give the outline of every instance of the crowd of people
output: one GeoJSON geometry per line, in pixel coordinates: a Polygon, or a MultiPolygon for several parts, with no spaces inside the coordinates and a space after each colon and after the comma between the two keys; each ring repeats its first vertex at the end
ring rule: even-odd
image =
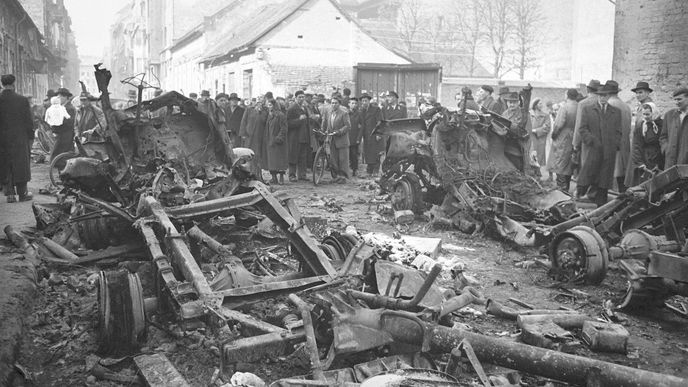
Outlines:
{"type": "Polygon", "coordinates": [[[395,91],[387,91],[379,103],[366,93],[356,97],[351,95],[350,89],[345,88],[340,92],[335,90],[329,97],[306,90],[298,90],[284,97],[275,97],[271,91],[252,100],[241,100],[236,93],[218,93],[213,100],[206,89],[199,96],[192,92],[188,97],[197,101],[199,110],[223,122],[233,146],[253,149],[257,177],[262,178],[262,170],[270,171],[270,184],[285,184],[285,174],[290,182],[309,180],[306,173],[312,166],[315,154],[324,141],[326,136],[330,136],[331,173],[336,183],[346,183],[349,179],[359,176],[359,164],[362,160],[366,165],[367,176],[374,177],[378,175],[384,147],[384,141],[372,132],[381,120],[407,118],[406,106],[395,91]]]}
{"type": "MultiPolygon", "coordinates": [[[[569,192],[574,177],[576,184],[574,195],[601,205],[607,201],[608,191],[615,187],[620,192],[643,181],[654,173],[678,164],[688,164],[688,88],[683,87],[672,92],[676,107],[663,114],[652,100],[653,90],[647,82],[639,82],[632,90],[636,96],[635,106],[631,107],[618,97],[619,84],[611,79],[604,84],[591,79],[585,96],[576,89],[566,90],[565,101],[557,104],[537,98],[532,100],[528,125],[515,125],[523,120],[519,94],[501,86],[497,92],[490,85],[483,85],[475,93],[475,99],[468,88],[458,96],[458,109],[468,109],[501,116],[510,120],[519,133],[503,133],[519,140],[505,142],[505,155],[526,155],[524,159],[512,158],[517,168],[526,171],[526,165],[536,163],[562,191],[569,192]]],[[[250,100],[243,100],[235,93],[218,93],[213,100],[207,90],[188,96],[197,102],[197,109],[223,124],[232,146],[250,148],[254,153],[255,175],[262,180],[264,170],[270,171],[270,184],[285,184],[285,174],[290,182],[306,180],[316,152],[330,135],[331,174],[335,182],[342,183],[362,174],[358,164],[365,163],[367,176],[374,178],[378,175],[385,148],[384,140],[372,133],[380,121],[407,118],[407,107],[394,90],[375,97],[365,93],[356,97],[345,87],[340,93],[337,89],[329,97],[303,89],[283,97],[276,97],[270,92],[250,100]]],[[[31,200],[33,194],[26,189],[31,177],[30,159],[35,130],[42,125],[49,127],[55,139],[51,160],[60,154],[74,150],[74,139],[95,134],[104,135],[107,123],[95,97],[86,92],[79,94],[77,108],[72,103],[74,96],[66,87],[48,91],[42,105],[33,105],[31,99],[14,92],[14,75],[3,75],[0,97],[0,181],[8,202],[31,200]]],[[[150,116],[170,114],[169,108],[162,108],[150,116]]],[[[134,90],[129,97],[136,104],[136,94],[134,90]]],[[[154,96],[159,96],[163,90],[157,89],[154,96]]]]}
{"type": "MultiPolygon", "coordinates": [[[[576,178],[575,197],[592,201],[599,206],[607,202],[609,190],[615,188],[621,192],[642,182],[658,172],[675,165],[688,163],[688,122],[685,118],[688,111],[688,88],[682,86],[671,93],[677,107],[663,114],[652,100],[653,90],[647,82],[639,81],[631,91],[637,96],[633,108],[619,98],[620,87],[616,81],[609,80],[603,84],[593,79],[588,83],[586,96],[575,89],[566,90],[565,102],[555,104],[535,98],[530,105],[530,134],[528,150],[531,156],[551,178],[556,175],[556,187],[565,192],[570,192],[572,177],[576,178]]],[[[493,98],[494,90],[490,85],[483,85],[475,94],[475,104],[479,109],[507,116],[510,101],[518,101],[518,95],[500,87],[497,98],[493,98]]]]}

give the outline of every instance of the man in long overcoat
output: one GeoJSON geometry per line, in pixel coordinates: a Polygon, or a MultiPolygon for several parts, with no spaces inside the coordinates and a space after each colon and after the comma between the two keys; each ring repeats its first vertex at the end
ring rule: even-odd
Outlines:
{"type": "MultiPolygon", "coordinates": [[[[582,110],[585,105],[593,105],[598,102],[598,97],[595,93],[601,86],[600,81],[595,79],[591,79],[586,88],[587,92],[587,96],[583,99],[579,101],[577,109],[574,131],[573,138],[573,153],[572,157],[575,163],[578,167],[580,169],[581,160],[587,157],[587,155],[583,153],[588,149],[583,150],[581,144],[581,140],[579,132],[582,110]]],[[[590,187],[582,186],[577,182],[576,197],[580,197],[586,194],[586,190],[590,187]]]]}
{"type": "Polygon", "coordinates": [[[86,92],[82,92],[80,95],[80,105],[74,118],[76,134],[80,136],[85,132],[93,133],[98,131],[101,136],[105,136],[105,131],[107,124],[103,111],[92,103],[92,101],[98,100],[86,92]]]}
{"type": "Polygon", "coordinates": [[[661,151],[665,154],[665,170],[675,165],[682,164],[688,164],[688,88],[683,87],[673,92],[673,97],[676,104],[677,108],[669,110],[665,115],[663,123],[663,127],[660,136],[661,151]]]}
{"type": "Polygon", "coordinates": [[[322,119],[322,132],[333,134],[331,144],[331,159],[333,171],[333,177],[335,177],[337,183],[343,183],[351,176],[349,164],[349,146],[350,144],[348,134],[351,126],[348,112],[341,105],[340,98],[332,96],[331,105],[329,110],[322,119]]]}
{"type": "Polygon", "coordinates": [[[305,108],[305,95],[303,90],[299,90],[294,93],[295,103],[287,110],[288,133],[287,137],[288,145],[289,171],[289,181],[294,182],[298,179],[307,180],[306,175],[307,163],[310,150],[310,142],[311,138],[308,112],[305,108]]]}
{"type": "MultiPolygon", "coordinates": [[[[240,139],[240,127],[243,116],[246,110],[238,104],[240,100],[237,93],[231,93],[227,98],[227,103],[221,104],[225,117],[225,126],[234,147],[238,147],[242,146],[240,139]]],[[[220,101],[216,98],[219,104],[220,101]]]]}
{"type": "Polygon", "coordinates": [[[33,195],[27,189],[27,183],[31,180],[30,157],[30,151],[34,136],[33,122],[28,99],[16,93],[13,86],[16,80],[15,75],[7,74],[0,78],[3,89],[0,95],[0,154],[4,155],[4,159],[0,161],[0,169],[4,170],[0,177],[4,177],[4,190],[8,202],[15,202],[17,198],[21,201],[31,200],[33,195]]]}
{"type": "Polygon", "coordinates": [[[556,174],[556,183],[559,190],[568,192],[573,171],[572,159],[573,145],[573,134],[576,123],[576,118],[578,106],[577,98],[578,94],[577,89],[568,89],[566,95],[567,99],[565,103],[559,110],[555,119],[552,132],[552,144],[550,154],[548,158],[548,169],[552,172],[556,174]]]}
{"type": "Polygon", "coordinates": [[[359,117],[361,125],[361,130],[364,144],[363,149],[364,160],[367,166],[366,169],[368,175],[377,175],[379,168],[381,154],[384,150],[384,139],[380,138],[372,133],[379,123],[381,119],[381,112],[379,107],[371,105],[371,96],[367,94],[362,94],[359,99],[361,104],[359,117]]]}
{"type": "Polygon", "coordinates": [[[590,196],[598,207],[606,203],[608,191],[612,186],[613,182],[616,157],[616,153],[619,149],[622,135],[622,120],[621,111],[608,103],[610,95],[618,90],[618,86],[608,82],[597,91],[599,102],[591,105],[586,105],[582,108],[579,132],[585,157],[581,159],[581,167],[576,185],[590,188],[590,196]]]}

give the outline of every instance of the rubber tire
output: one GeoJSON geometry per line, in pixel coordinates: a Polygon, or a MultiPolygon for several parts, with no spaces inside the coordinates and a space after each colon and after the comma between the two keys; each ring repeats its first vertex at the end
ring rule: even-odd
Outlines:
{"type": "Polygon", "coordinates": [[[417,175],[410,173],[406,173],[393,185],[392,192],[393,197],[399,189],[404,192],[403,194],[407,199],[402,202],[396,202],[392,201],[392,206],[395,211],[410,210],[417,214],[422,214],[424,209],[423,196],[420,180],[417,175]]]}
{"type": "Polygon", "coordinates": [[[324,148],[319,148],[315,155],[312,167],[312,171],[313,181],[314,185],[318,185],[320,182],[325,172],[327,164],[327,155],[324,148]],[[320,168],[318,168],[318,163],[320,160],[320,168]]]}
{"type": "Polygon", "coordinates": [[[145,311],[142,287],[138,274],[133,274],[121,271],[111,272],[101,271],[99,275],[98,296],[99,324],[99,348],[102,353],[127,354],[135,353],[146,340],[146,324],[145,311]]]}
{"type": "MultiPolygon", "coordinates": [[[[49,174],[50,182],[55,186],[63,185],[60,180],[58,184],[58,180],[55,176],[55,172],[57,169],[56,164],[62,161],[65,161],[79,156],[79,154],[75,152],[65,152],[58,155],[52,160],[50,164],[49,174]]],[[[58,173],[58,179],[61,171],[57,171],[58,173]]]]}

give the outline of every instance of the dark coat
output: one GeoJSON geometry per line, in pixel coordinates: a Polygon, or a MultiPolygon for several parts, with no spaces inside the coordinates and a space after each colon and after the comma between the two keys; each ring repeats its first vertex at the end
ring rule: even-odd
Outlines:
{"type": "Polygon", "coordinates": [[[532,148],[536,151],[539,164],[542,166],[546,165],[546,148],[547,136],[551,128],[551,119],[549,114],[538,111],[531,115],[532,125],[532,129],[530,134],[531,138],[532,148]]]}
{"type": "Polygon", "coordinates": [[[287,120],[285,114],[278,110],[268,114],[266,124],[266,132],[267,152],[266,156],[267,162],[267,169],[271,171],[285,171],[288,167],[288,155],[287,132],[287,120]]]}
{"type": "Polygon", "coordinates": [[[631,162],[629,166],[630,171],[633,175],[630,186],[638,185],[641,181],[636,178],[640,175],[635,175],[635,168],[641,165],[645,165],[648,169],[659,168],[660,170],[664,169],[664,157],[661,150],[660,139],[663,125],[663,121],[660,117],[644,126],[645,121],[641,118],[636,123],[633,135],[633,143],[631,149],[631,162]],[[643,127],[647,127],[643,135],[643,127]]]}
{"type": "Polygon", "coordinates": [[[390,105],[386,105],[382,110],[382,116],[384,120],[403,119],[407,119],[407,109],[401,105],[397,104],[397,105],[393,107],[390,105]]]}
{"type": "Polygon", "coordinates": [[[237,147],[241,144],[239,135],[242,119],[245,112],[244,108],[238,105],[232,113],[231,108],[227,107],[224,111],[225,117],[225,127],[230,136],[233,146],[237,147]]]}
{"type": "Polygon", "coordinates": [[[371,105],[366,109],[360,108],[360,115],[361,129],[364,143],[363,152],[364,159],[367,164],[379,163],[380,157],[380,153],[384,151],[385,147],[385,142],[383,138],[378,139],[377,136],[372,135],[372,132],[381,120],[381,111],[379,107],[371,105]]]}
{"type": "Polygon", "coordinates": [[[583,149],[587,149],[586,157],[581,160],[581,167],[577,182],[578,186],[594,186],[604,189],[612,188],[616,157],[616,153],[619,148],[622,135],[622,117],[621,110],[609,104],[604,114],[599,103],[584,105],[581,114],[581,120],[579,131],[583,149]]]}
{"type": "Polygon", "coordinates": [[[300,153],[308,152],[304,144],[310,144],[310,122],[308,117],[308,113],[301,105],[293,104],[287,111],[286,117],[288,125],[288,133],[287,137],[289,153],[289,164],[298,164],[300,153]],[[303,115],[307,117],[303,119],[299,117],[303,115]]]}
{"type": "Polygon", "coordinates": [[[27,182],[31,180],[30,157],[30,149],[35,136],[30,105],[27,98],[18,94],[14,90],[6,89],[0,93],[0,149],[0,154],[4,155],[0,168],[5,168],[0,176],[6,176],[11,175],[13,184],[27,182]]]}
{"type": "MultiPolygon", "coordinates": [[[[481,106],[489,111],[496,111],[495,108],[497,104],[497,102],[491,95],[487,97],[486,97],[481,106]]],[[[501,112],[502,111],[498,112],[501,113],[501,112]]]]}
{"type": "Polygon", "coordinates": [[[350,146],[356,145],[360,143],[363,136],[362,123],[361,121],[362,115],[359,108],[349,110],[349,115],[351,126],[349,133],[349,138],[350,146]]]}
{"type": "Polygon", "coordinates": [[[552,143],[550,153],[547,164],[549,170],[559,175],[571,176],[573,173],[573,167],[571,158],[573,149],[573,134],[576,123],[576,119],[578,102],[574,100],[567,100],[565,104],[557,113],[552,132],[552,143]]]}
{"type": "Polygon", "coordinates": [[[337,133],[332,136],[332,142],[337,149],[346,148],[350,146],[349,138],[348,134],[350,130],[351,126],[348,112],[343,107],[336,110],[331,110],[323,117],[322,124],[322,131],[326,133],[337,133]]]}
{"type": "Polygon", "coordinates": [[[99,107],[92,105],[88,107],[81,106],[77,111],[75,119],[75,127],[78,134],[80,135],[85,131],[96,129],[96,130],[102,132],[99,134],[104,135],[105,129],[107,125],[103,111],[99,107]]]}
{"type": "Polygon", "coordinates": [[[264,107],[259,108],[253,107],[249,107],[244,112],[240,126],[239,133],[242,140],[242,146],[250,149],[254,151],[255,156],[259,161],[261,165],[265,165],[267,162],[265,156],[267,152],[267,143],[265,140],[266,135],[265,131],[268,113],[264,107]]]}
{"type": "Polygon", "coordinates": [[[677,164],[688,164],[688,118],[684,119],[682,123],[680,120],[680,111],[677,109],[671,109],[665,115],[662,130],[660,136],[660,143],[662,151],[665,155],[665,170],[677,164]]]}
{"type": "Polygon", "coordinates": [[[631,108],[617,96],[610,96],[608,103],[621,111],[621,119],[622,135],[620,147],[620,156],[615,169],[615,177],[625,177],[625,186],[631,186],[633,179],[632,171],[629,167],[631,159],[631,136],[632,126],[631,128],[632,115],[631,108]]]}

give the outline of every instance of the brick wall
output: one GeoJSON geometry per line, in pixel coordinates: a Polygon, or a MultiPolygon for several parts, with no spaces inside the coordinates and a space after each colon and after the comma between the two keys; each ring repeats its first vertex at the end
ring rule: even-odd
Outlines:
{"type": "Polygon", "coordinates": [[[632,99],[631,88],[640,80],[648,81],[654,90],[653,98],[664,111],[674,106],[671,99],[671,94],[679,85],[688,86],[688,2],[684,0],[616,0],[616,5],[613,69],[613,79],[617,80],[623,90],[619,97],[627,101],[632,99]]]}

